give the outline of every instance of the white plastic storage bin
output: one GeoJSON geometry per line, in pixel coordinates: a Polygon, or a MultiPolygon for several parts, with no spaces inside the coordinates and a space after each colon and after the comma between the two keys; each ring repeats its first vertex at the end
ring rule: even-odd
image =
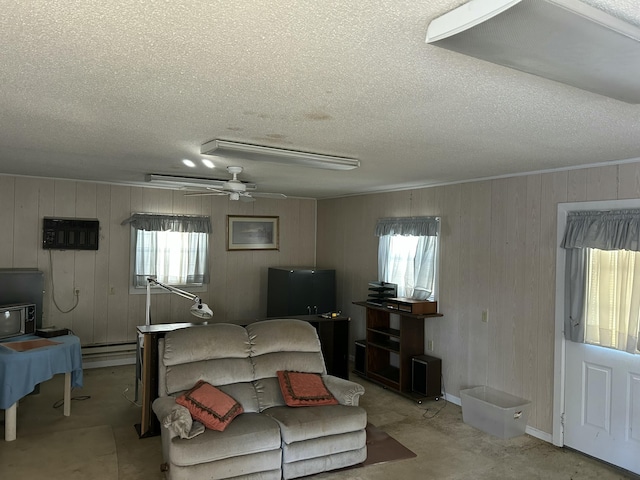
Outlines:
{"type": "Polygon", "coordinates": [[[505,439],[524,434],[527,423],[531,402],[526,400],[486,386],[480,386],[460,391],[463,417],[464,422],[489,434],[505,439]]]}

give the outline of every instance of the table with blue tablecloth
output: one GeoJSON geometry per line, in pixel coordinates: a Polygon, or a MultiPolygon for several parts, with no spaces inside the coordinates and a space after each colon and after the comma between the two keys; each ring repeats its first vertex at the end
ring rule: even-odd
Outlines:
{"type": "Polygon", "coordinates": [[[83,383],[82,358],[79,337],[72,335],[64,335],[44,340],[32,334],[3,340],[0,344],[0,408],[5,409],[5,440],[10,441],[16,439],[16,422],[17,402],[22,398],[33,391],[37,384],[50,379],[57,374],[65,373],[64,404],[64,415],[69,417],[71,400],[70,395],[71,387],[82,387],[83,383]],[[15,350],[17,342],[25,342],[21,347],[28,347],[33,341],[40,341],[46,345],[21,351],[15,350]]]}

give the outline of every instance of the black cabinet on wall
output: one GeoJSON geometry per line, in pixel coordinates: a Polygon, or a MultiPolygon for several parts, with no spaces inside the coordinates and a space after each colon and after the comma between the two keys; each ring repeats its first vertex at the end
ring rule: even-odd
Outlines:
{"type": "Polygon", "coordinates": [[[343,378],[348,378],[349,318],[341,316],[327,319],[319,317],[322,313],[334,312],[336,308],[336,295],[335,270],[292,267],[271,267],[268,273],[267,317],[286,317],[297,316],[302,320],[308,321],[317,329],[328,373],[343,378]]]}
{"type": "Polygon", "coordinates": [[[268,272],[267,317],[320,314],[336,310],[336,301],[335,270],[287,267],[271,267],[268,272]]]}

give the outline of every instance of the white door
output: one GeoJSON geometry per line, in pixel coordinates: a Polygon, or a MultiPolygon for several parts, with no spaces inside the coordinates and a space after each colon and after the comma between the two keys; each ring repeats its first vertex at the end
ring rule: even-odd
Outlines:
{"type": "Polygon", "coordinates": [[[582,452],[640,475],[640,356],[596,346],[565,341],[565,349],[564,444],[582,452]]]}

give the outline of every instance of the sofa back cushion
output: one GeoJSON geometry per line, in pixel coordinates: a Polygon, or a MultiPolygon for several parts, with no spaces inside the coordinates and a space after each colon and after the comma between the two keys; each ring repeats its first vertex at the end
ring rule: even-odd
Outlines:
{"type": "Polygon", "coordinates": [[[241,404],[245,412],[254,412],[285,404],[277,380],[277,372],[282,370],[326,374],[326,370],[319,340],[315,329],[310,323],[299,320],[284,319],[257,322],[244,327],[232,324],[216,324],[187,328],[167,333],[160,345],[160,395],[176,395],[192,388],[198,381],[203,380],[225,391],[241,404]]]}
{"type": "MultiPolygon", "coordinates": [[[[217,387],[221,387],[232,384],[244,384],[248,387],[254,378],[253,366],[250,357],[250,344],[247,332],[243,327],[231,324],[215,324],[188,328],[170,332],[165,336],[160,369],[164,374],[166,394],[173,395],[192,388],[198,381],[203,380],[217,387]]],[[[242,398],[236,398],[247,412],[258,411],[257,398],[252,392],[243,390],[242,398]]]]}
{"type": "Polygon", "coordinates": [[[163,365],[168,366],[206,360],[228,358],[248,358],[251,350],[248,334],[245,328],[238,325],[228,324],[215,324],[187,328],[173,331],[166,334],[163,358],[163,365]]]}
{"type": "Polygon", "coordinates": [[[257,322],[246,326],[251,344],[251,357],[254,367],[255,379],[276,378],[278,370],[291,370],[303,372],[326,374],[325,364],[316,330],[310,323],[300,320],[280,319],[257,322]]]}

